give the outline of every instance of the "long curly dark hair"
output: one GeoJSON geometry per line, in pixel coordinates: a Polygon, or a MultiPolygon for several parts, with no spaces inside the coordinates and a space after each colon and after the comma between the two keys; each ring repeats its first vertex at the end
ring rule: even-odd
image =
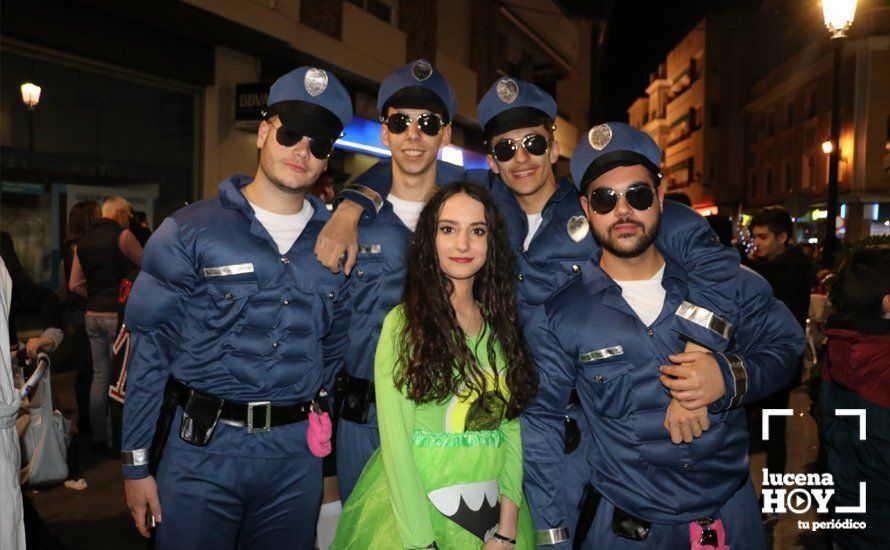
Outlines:
{"type": "Polygon", "coordinates": [[[506,418],[516,418],[536,393],[538,382],[537,371],[524,342],[516,312],[513,266],[514,258],[509,246],[504,222],[489,193],[479,186],[457,181],[442,187],[430,200],[420,215],[407,257],[407,270],[403,301],[406,322],[402,330],[399,354],[400,364],[394,375],[395,385],[416,403],[441,402],[453,396],[479,395],[477,405],[489,411],[491,404],[484,401],[492,396],[506,402],[506,418]],[[490,331],[487,347],[489,365],[496,366],[495,346],[499,344],[506,362],[504,377],[511,396],[507,401],[499,391],[499,373],[494,369],[495,389],[486,391],[484,372],[467,344],[466,335],[459,325],[450,300],[454,285],[440,269],[436,243],[439,215],[442,207],[449,198],[461,192],[482,203],[488,228],[488,248],[486,262],[475,277],[473,288],[474,299],[479,303],[484,322],[483,331],[490,331]]]}

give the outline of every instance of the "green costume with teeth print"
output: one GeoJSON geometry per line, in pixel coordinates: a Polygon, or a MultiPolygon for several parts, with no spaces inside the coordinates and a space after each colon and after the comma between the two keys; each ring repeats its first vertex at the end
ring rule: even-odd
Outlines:
{"type": "MultiPolygon", "coordinates": [[[[398,341],[404,321],[402,305],[388,314],[383,324],[375,359],[375,385],[381,444],[364,469],[356,487],[343,509],[332,548],[337,550],[423,548],[435,541],[439,549],[478,549],[497,529],[500,497],[508,498],[520,507],[516,548],[535,548],[530,516],[524,505],[522,489],[522,459],[519,421],[504,419],[505,406],[495,399],[486,399],[490,411],[474,405],[478,396],[455,397],[441,403],[416,404],[404,396],[394,385],[393,375],[398,363],[398,341]]],[[[491,369],[486,352],[488,329],[469,338],[467,342],[482,369],[491,369]]],[[[509,396],[502,374],[499,378],[501,395],[509,396]]],[[[504,360],[498,348],[497,367],[502,373],[504,360]]],[[[493,389],[493,376],[487,387],[493,389]]]]}

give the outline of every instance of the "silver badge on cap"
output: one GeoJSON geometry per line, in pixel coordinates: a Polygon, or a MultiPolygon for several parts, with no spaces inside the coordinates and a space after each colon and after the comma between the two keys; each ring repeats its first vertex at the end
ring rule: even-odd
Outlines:
{"type": "Polygon", "coordinates": [[[498,82],[496,89],[497,95],[501,101],[508,104],[512,104],[518,96],[519,91],[518,89],[518,85],[513,79],[506,79],[498,82]]]}
{"type": "Polygon", "coordinates": [[[317,68],[311,68],[306,73],[304,77],[304,85],[308,94],[313,97],[317,96],[324,92],[328,84],[328,77],[325,71],[317,68]]]}
{"type": "Polygon", "coordinates": [[[589,131],[588,136],[589,142],[592,147],[597,150],[603,150],[609,143],[612,137],[612,132],[610,127],[606,124],[601,124],[594,127],[589,131]]]}
{"type": "Polygon", "coordinates": [[[428,79],[433,73],[433,69],[431,65],[427,62],[423,60],[419,60],[414,63],[412,70],[412,74],[416,80],[421,81],[428,79]]]}
{"type": "Polygon", "coordinates": [[[589,227],[588,220],[583,216],[577,215],[570,218],[567,223],[567,233],[574,242],[580,242],[589,234],[589,227]]]}

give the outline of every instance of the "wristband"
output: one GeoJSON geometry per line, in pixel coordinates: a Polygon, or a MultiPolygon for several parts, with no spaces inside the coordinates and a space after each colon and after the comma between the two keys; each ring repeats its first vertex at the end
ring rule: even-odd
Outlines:
{"type": "Polygon", "coordinates": [[[497,532],[492,535],[492,539],[508,546],[513,547],[516,543],[516,539],[511,539],[497,532]]]}

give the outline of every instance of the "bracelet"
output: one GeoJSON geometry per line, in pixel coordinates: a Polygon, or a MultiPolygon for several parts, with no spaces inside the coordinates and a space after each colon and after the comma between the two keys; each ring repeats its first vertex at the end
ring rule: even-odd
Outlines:
{"type": "Polygon", "coordinates": [[[497,532],[492,535],[492,539],[498,542],[511,548],[516,544],[516,539],[511,539],[497,532]]]}

